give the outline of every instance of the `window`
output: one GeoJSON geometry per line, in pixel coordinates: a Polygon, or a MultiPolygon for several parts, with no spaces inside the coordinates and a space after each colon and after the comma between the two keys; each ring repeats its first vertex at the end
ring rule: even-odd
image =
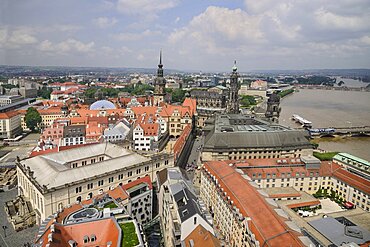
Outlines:
{"type": "Polygon", "coordinates": [[[91,159],[91,163],[95,163],[95,159],[91,159]]]}
{"type": "Polygon", "coordinates": [[[165,160],[164,164],[167,165],[169,164],[169,161],[167,160],[165,160]]]}
{"type": "Polygon", "coordinates": [[[109,183],[112,183],[114,181],[114,177],[110,177],[109,179],[109,183]]]}
{"type": "Polygon", "coordinates": [[[132,176],[132,171],[129,171],[127,176],[130,177],[132,176]]]}
{"type": "Polygon", "coordinates": [[[146,166],[145,169],[145,171],[149,171],[149,166],[146,166]]]}
{"type": "Polygon", "coordinates": [[[76,187],[75,191],[76,189],[76,193],[80,193],[82,191],[82,187],[80,186],[78,187],[76,187]]]}
{"type": "Polygon", "coordinates": [[[123,174],[119,174],[118,177],[119,180],[122,180],[123,178],[123,174]]]}
{"type": "Polygon", "coordinates": [[[99,182],[98,180],[98,186],[102,186],[104,184],[104,180],[100,180],[99,182]]]}
{"type": "Polygon", "coordinates": [[[72,168],[76,168],[77,167],[77,163],[72,163],[72,168]]]}
{"type": "Polygon", "coordinates": [[[82,161],[82,166],[85,166],[87,163],[87,161],[82,161]]]}
{"type": "Polygon", "coordinates": [[[93,187],[93,183],[89,183],[88,185],[87,183],[87,189],[92,189],[93,187]]]}
{"type": "Polygon", "coordinates": [[[159,168],[160,164],[161,163],[156,163],[155,167],[158,168],[159,168]]]}
{"type": "Polygon", "coordinates": [[[140,168],[136,170],[136,174],[140,174],[141,173],[141,169],[140,168]]]}

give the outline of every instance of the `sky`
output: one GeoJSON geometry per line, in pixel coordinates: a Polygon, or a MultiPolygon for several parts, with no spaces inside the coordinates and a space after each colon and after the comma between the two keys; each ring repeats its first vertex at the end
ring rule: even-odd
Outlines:
{"type": "Polygon", "coordinates": [[[0,0],[0,65],[69,66],[80,66],[146,68],[155,68],[158,63],[159,52],[162,48],[164,68],[203,71],[230,71],[236,59],[240,71],[279,69],[311,69],[370,68],[370,0],[364,0],[175,0],[0,0]]]}

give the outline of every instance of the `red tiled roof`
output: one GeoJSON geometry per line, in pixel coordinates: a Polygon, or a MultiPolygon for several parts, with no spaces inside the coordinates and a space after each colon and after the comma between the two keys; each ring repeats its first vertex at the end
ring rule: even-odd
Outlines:
{"type": "Polygon", "coordinates": [[[195,247],[217,247],[221,246],[219,240],[214,236],[200,224],[185,238],[184,242],[185,246],[186,247],[195,247]],[[189,242],[192,241],[192,244],[189,242]]]}
{"type": "Polygon", "coordinates": [[[21,115],[16,111],[10,111],[8,112],[0,113],[0,119],[9,119],[14,117],[18,115],[21,115]]]}
{"type": "Polygon", "coordinates": [[[304,207],[313,206],[320,205],[320,201],[318,200],[312,200],[314,201],[309,201],[305,202],[297,203],[287,205],[287,207],[291,208],[294,209],[292,208],[304,207]]]}
{"type": "Polygon", "coordinates": [[[153,188],[151,180],[149,176],[145,176],[141,178],[133,181],[129,183],[122,185],[122,188],[125,190],[127,190],[133,187],[142,183],[144,183],[148,184],[150,190],[151,189],[153,188]]]}
{"type": "Polygon", "coordinates": [[[268,196],[271,198],[282,198],[299,197],[302,195],[299,193],[286,193],[282,194],[274,194],[268,196]]]}
{"type": "MultiPolygon", "coordinates": [[[[99,219],[92,221],[88,221],[80,223],[75,224],[65,225],[55,224],[55,231],[52,235],[53,240],[50,244],[50,247],[62,247],[69,246],[69,240],[73,240],[77,242],[77,246],[106,246],[109,241],[113,244],[110,246],[118,246],[120,239],[121,228],[117,225],[115,220],[112,218],[106,218],[104,219],[99,219]],[[94,242],[89,242],[88,244],[84,244],[84,237],[88,236],[90,239],[92,235],[95,235],[96,239],[94,242]]],[[[50,232],[50,228],[44,235],[44,243],[48,243],[48,236],[50,232]]]]}
{"type": "Polygon", "coordinates": [[[187,125],[186,125],[180,136],[176,141],[173,147],[174,158],[175,160],[175,162],[182,151],[191,132],[191,125],[189,124],[187,125]]]}
{"type": "Polygon", "coordinates": [[[155,136],[159,135],[159,124],[157,123],[139,123],[136,125],[138,125],[143,129],[145,137],[146,136],[155,136]]]}
{"type": "Polygon", "coordinates": [[[370,181],[365,179],[350,172],[342,168],[340,168],[335,171],[334,171],[333,175],[336,179],[340,180],[349,185],[367,194],[370,194],[370,181]]]}
{"type": "Polygon", "coordinates": [[[290,246],[303,246],[297,236],[299,234],[294,234],[293,232],[267,203],[254,187],[249,184],[239,173],[235,171],[234,167],[229,166],[227,162],[223,161],[214,161],[205,163],[204,168],[207,170],[218,179],[220,185],[234,203],[233,205],[236,206],[245,217],[250,217],[252,221],[249,221],[250,227],[262,247],[266,241],[269,246],[286,246],[287,244],[290,246]]]}

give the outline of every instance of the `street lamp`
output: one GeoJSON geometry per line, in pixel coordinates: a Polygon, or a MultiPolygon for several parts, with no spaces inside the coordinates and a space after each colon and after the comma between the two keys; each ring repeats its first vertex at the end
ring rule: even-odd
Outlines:
{"type": "Polygon", "coordinates": [[[6,235],[6,229],[9,228],[5,225],[2,226],[2,227],[4,231],[4,237],[8,237],[6,235]]]}

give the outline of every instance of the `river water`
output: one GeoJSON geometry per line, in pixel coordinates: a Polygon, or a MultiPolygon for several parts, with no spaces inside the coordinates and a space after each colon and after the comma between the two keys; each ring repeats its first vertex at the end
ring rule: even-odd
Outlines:
{"type": "MultiPolygon", "coordinates": [[[[297,114],[313,123],[313,128],[330,127],[341,127],[370,126],[370,92],[344,91],[316,90],[304,89],[286,97],[282,100],[281,105],[282,110],[280,116],[279,123],[296,128],[301,127],[290,119],[293,114],[297,114]]],[[[319,142],[319,148],[330,151],[337,151],[350,153],[370,161],[370,137],[359,137],[355,138],[347,137],[341,137],[339,138],[321,138],[316,140],[319,142]]]]}

